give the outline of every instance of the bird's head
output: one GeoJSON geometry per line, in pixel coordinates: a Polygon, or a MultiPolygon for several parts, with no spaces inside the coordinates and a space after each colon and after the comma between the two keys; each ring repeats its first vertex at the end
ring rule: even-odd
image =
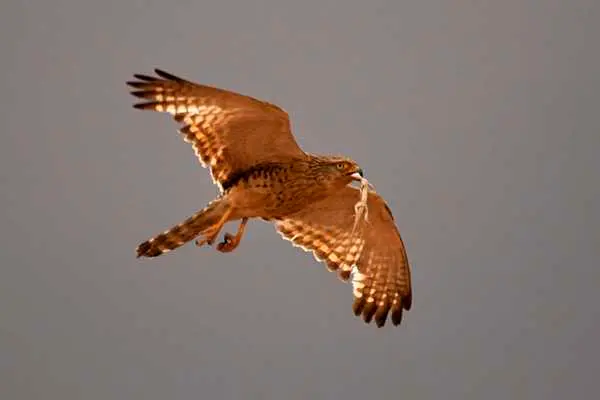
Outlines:
{"type": "Polygon", "coordinates": [[[316,159],[316,166],[321,179],[331,182],[335,186],[343,187],[353,181],[360,181],[363,176],[363,171],[359,165],[354,161],[346,157],[328,156],[326,157],[320,157],[316,159]]]}

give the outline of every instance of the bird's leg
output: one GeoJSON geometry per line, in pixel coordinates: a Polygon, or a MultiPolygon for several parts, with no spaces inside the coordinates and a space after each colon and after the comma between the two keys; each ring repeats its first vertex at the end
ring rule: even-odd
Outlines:
{"type": "Polygon", "coordinates": [[[217,250],[224,252],[230,252],[234,250],[239,244],[243,235],[246,225],[248,221],[248,218],[243,218],[238,228],[238,230],[235,236],[228,233],[225,233],[223,241],[217,245],[217,250]]]}
{"type": "Polygon", "coordinates": [[[204,231],[202,232],[203,238],[195,241],[196,246],[200,247],[205,244],[212,245],[214,242],[223,226],[226,222],[232,211],[232,208],[228,208],[223,214],[217,223],[213,225],[204,231]]]}

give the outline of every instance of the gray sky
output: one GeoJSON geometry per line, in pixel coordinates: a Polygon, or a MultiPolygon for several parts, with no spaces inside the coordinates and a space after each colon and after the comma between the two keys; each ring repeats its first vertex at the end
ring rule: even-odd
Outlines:
{"type": "Polygon", "coordinates": [[[113,399],[270,398],[421,399],[592,398],[597,389],[599,349],[599,250],[600,50],[600,3],[596,1],[378,1],[268,0],[254,2],[15,0],[3,3],[0,15],[1,92],[0,199],[0,399],[113,399]],[[309,256],[281,240],[270,225],[253,221],[238,251],[228,255],[190,245],[155,260],[135,260],[136,244],[186,218],[214,197],[217,191],[168,116],[134,110],[124,82],[134,73],[149,73],[155,66],[203,83],[224,87],[277,103],[290,112],[295,133],[306,151],[344,153],[357,160],[395,213],[412,265],[414,304],[400,328],[367,326],[351,314],[352,290],[309,256]]]}

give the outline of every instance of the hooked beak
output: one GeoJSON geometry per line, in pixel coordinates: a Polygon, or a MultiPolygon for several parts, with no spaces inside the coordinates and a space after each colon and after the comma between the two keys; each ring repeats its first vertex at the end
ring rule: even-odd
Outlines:
{"type": "Polygon", "coordinates": [[[358,171],[352,174],[351,175],[352,179],[354,180],[361,181],[363,178],[363,170],[359,168],[358,171]]]}

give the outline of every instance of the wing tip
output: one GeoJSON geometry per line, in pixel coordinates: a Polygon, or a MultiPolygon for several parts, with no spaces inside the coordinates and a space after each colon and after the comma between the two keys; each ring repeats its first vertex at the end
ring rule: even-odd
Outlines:
{"type": "Polygon", "coordinates": [[[154,76],[138,73],[133,74],[133,77],[138,80],[131,80],[126,82],[127,85],[136,88],[146,87],[149,84],[155,83],[160,81],[164,81],[185,82],[186,80],[170,73],[162,69],[158,68],[154,68],[154,73],[158,76],[154,76]]]}
{"type": "Polygon", "coordinates": [[[178,82],[183,82],[186,80],[182,78],[174,75],[159,68],[155,68],[154,71],[158,76],[166,80],[168,80],[178,82]]]}
{"type": "Polygon", "coordinates": [[[404,310],[408,311],[410,308],[410,296],[402,299],[399,304],[393,306],[391,303],[387,302],[383,305],[378,305],[374,302],[367,302],[364,297],[356,297],[352,306],[353,312],[356,317],[361,317],[366,324],[370,324],[373,320],[378,328],[384,327],[389,317],[389,319],[394,326],[398,326],[401,325],[404,310]]]}
{"type": "Polygon", "coordinates": [[[391,321],[394,326],[398,326],[401,324],[403,315],[403,311],[402,307],[398,307],[397,309],[393,309],[390,316],[391,321]]]}
{"type": "Polygon", "coordinates": [[[139,74],[135,73],[137,74],[133,74],[134,78],[138,79],[138,81],[133,81],[136,82],[141,81],[150,82],[154,82],[158,80],[159,79],[153,76],[143,74],[139,74]]]}
{"type": "Polygon", "coordinates": [[[155,102],[145,102],[143,103],[136,103],[132,105],[133,108],[141,110],[156,110],[156,107],[157,103],[155,102]]]}
{"type": "Polygon", "coordinates": [[[152,98],[154,94],[154,92],[147,90],[134,90],[130,92],[131,95],[138,98],[152,98]]]}

